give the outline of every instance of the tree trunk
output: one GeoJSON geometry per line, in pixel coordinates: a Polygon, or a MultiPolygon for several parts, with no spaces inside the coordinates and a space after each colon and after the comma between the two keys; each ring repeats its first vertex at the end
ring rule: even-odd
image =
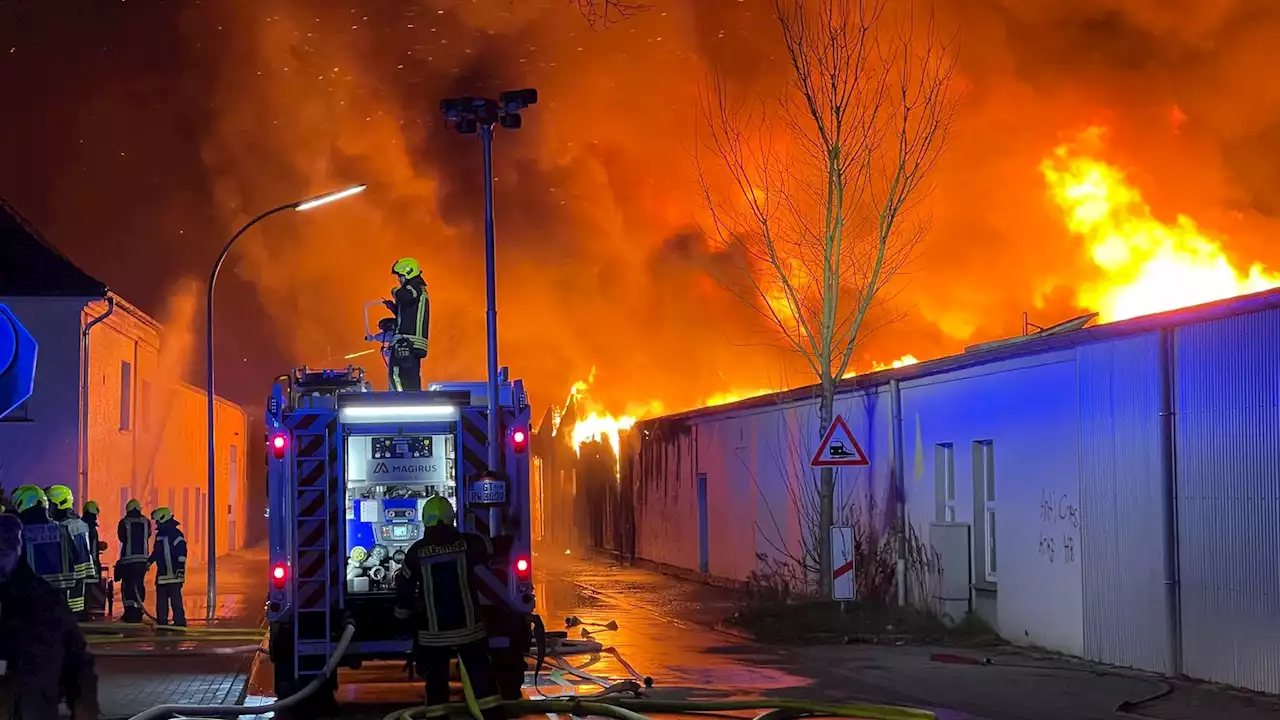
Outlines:
{"type": "MultiPolygon", "coordinates": [[[[819,511],[816,540],[818,549],[819,569],[818,589],[821,599],[829,599],[832,594],[832,565],[833,555],[830,540],[832,526],[834,522],[834,499],[835,481],[833,468],[825,467],[820,470],[819,489],[818,495],[819,511]]],[[[834,417],[833,408],[834,404],[835,384],[824,379],[819,409],[821,437],[825,437],[834,417]]]]}

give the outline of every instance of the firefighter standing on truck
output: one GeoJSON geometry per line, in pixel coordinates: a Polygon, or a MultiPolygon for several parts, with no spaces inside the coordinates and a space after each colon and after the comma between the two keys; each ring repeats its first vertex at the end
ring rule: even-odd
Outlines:
{"type": "Polygon", "coordinates": [[[117,534],[121,547],[120,556],[115,567],[116,578],[120,580],[123,606],[122,621],[128,623],[141,623],[143,619],[143,603],[145,599],[145,580],[150,552],[151,524],[142,514],[140,504],[135,498],[126,503],[126,514],[118,523],[117,534]]]}
{"type": "Polygon", "coordinates": [[[50,518],[47,508],[47,499],[43,490],[33,485],[24,485],[14,490],[13,499],[14,506],[24,527],[23,536],[26,563],[40,577],[61,593],[65,605],[67,592],[74,584],[75,574],[71,559],[72,541],[65,527],[50,518]]]}
{"type": "Polygon", "coordinates": [[[490,661],[486,629],[481,617],[473,570],[487,563],[489,554],[488,539],[474,534],[460,532],[455,525],[455,510],[447,499],[438,495],[425,500],[422,513],[425,530],[423,538],[411,545],[396,578],[396,616],[403,620],[411,619],[416,630],[414,654],[420,672],[425,676],[426,718],[444,717],[449,699],[449,666],[454,655],[458,656],[461,675],[471,709],[477,720],[500,720],[505,717],[490,661]]]}
{"type": "Polygon", "coordinates": [[[48,486],[45,491],[50,507],[49,513],[51,518],[66,528],[71,539],[70,555],[73,577],[71,586],[67,592],[68,606],[77,619],[83,621],[89,619],[86,606],[87,586],[95,577],[91,551],[88,525],[76,515],[73,509],[74,499],[72,491],[65,485],[48,486]]]}
{"type": "Polygon", "coordinates": [[[168,625],[170,612],[172,610],[174,625],[180,627],[187,625],[182,595],[187,557],[187,544],[178,522],[169,508],[163,507],[153,511],[151,516],[156,525],[154,548],[148,562],[156,564],[156,610],[155,617],[157,625],[168,625]]]}
{"type": "Polygon", "coordinates": [[[39,578],[23,558],[25,528],[13,513],[0,514],[0,720],[40,720],[59,717],[59,699],[65,699],[74,720],[97,719],[100,714],[97,697],[97,680],[83,634],[61,601],[61,593],[39,578]]]}
{"type": "Polygon", "coordinates": [[[393,300],[384,301],[384,305],[395,314],[395,332],[388,359],[389,387],[392,391],[421,391],[421,362],[427,356],[430,307],[426,284],[422,276],[419,262],[412,258],[401,258],[392,267],[392,273],[398,278],[399,286],[393,290],[393,300]]]}

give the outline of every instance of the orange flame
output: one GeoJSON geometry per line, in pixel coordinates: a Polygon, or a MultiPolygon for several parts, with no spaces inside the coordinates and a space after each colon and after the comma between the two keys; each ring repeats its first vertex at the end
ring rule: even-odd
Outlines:
{"type": "Polygon", "coordinates": [[[1099,312],[1101,322],[1110,322],[1233,297],[1280,286],[1280,277],[1256,262],[1243,274],[1232,265],[1219,243],[1203,234],[1192,219],[1179,214],[1171,225],[1155,220],[1140,191],[1128,183],[1122,170],[1090,156],[1101,148],[1103,128],[1091,128],[1070,144],[1061,145],[1040,165],[1052,199],[1063,209],[1069,231],[1085,239],[1091,259],[1102,271],[1103,279],[1080,288],[1078,299],[1081,305],[1099,312]]]}

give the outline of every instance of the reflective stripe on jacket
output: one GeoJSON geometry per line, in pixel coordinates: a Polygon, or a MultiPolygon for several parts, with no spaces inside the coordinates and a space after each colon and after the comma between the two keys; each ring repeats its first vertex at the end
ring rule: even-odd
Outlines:
{"type": "Polygon", "coordinates": [[[127,513],[118,524],[117,532],[121,548],[119,562],[123,564],[146,563],[150,553],[149,548],[151,536],[151,522],[142,516],[139,511],[134,510],[127,513]]]}

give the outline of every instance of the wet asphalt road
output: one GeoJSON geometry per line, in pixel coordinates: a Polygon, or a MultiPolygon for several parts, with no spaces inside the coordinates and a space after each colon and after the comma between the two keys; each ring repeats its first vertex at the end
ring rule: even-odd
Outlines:
{"type": "MultiPolygon", "coordinates": [[[[860,645],[767,646],[713,628],[735,609],[733,593],[607,562],[542,552],[534,557],[538,609],[549,630],[564,630],[567,616],[591,623],[617,622],[617,631],[593,631],[591,638],[613,649],[641,674],[654,679],[650,698],[784,697],[836,703],[875,702],[927,708],[944,720],[1114,720],[1118,704],[1153,695],[1168,687],[1158,678],[1103,672],[1080,662],[1029,655],[1017,650],[987,651],[995,664],[979,664],[984,654],[939,648],[860,645]]],[[[402,663],[380,663],[341,673],[339,718],[378,719],[395,709],[422,703],[421,684],[405,681],[402,663]]],[[[1180,690],[1142,708],[1144,716],[1169,720],[1280,717],[1280,708],[1269,701],[1257,703],[1216,691],[1180,690]]],[[[587,668],[592,674],[619,679],[628,677],[627,669],[612,656],[602,655],[587,668]]],[[[251,696],[270,693],[270,665],[264,661],[250,683],[251,696]]],[[[544,672],[541,683],[551,695],[556,681],[544,672]]],[[[569,628],[570,637],[581,639],[582,626],[569,628]]],[[[582,683],[579,692],[594,692],[595,686],[582,683]]],[[[593,659],[578,657],[572,661],[577,667],[593,659]]]]}

